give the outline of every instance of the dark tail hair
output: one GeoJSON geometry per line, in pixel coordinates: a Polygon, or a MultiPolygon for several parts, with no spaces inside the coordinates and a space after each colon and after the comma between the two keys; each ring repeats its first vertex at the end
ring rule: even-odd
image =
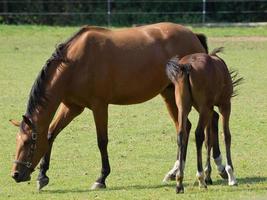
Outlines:
{"type": "Polygon", "coordinates": [[[177,56],[172,58],[171,58],[166,65],[166,73],[168,77],[173,83],[177,82],[177,79],[178,75],[183,75],[184,73],[189,74],[192,67],[191,64],[180,64],[178,63],[179,59],[177,56]]]}
{"type": "Polygon", "coordinates": [[[230,74],[233,88],[233,92],[231,96],[232,97],[234,97],[238,95],[236,87],[241,84],[243,83],[244,79],[244,78],[239,76],[239,74],[237,70],[230,70],[229,73],[230,74]]]}
{"type": "Polygon", "coordinates": [[[195,33],[195,34],[201,43],[204,48],[205,48],[207,54],[208,52],[207,38],[204,34],[200,33],[195,33]]]}

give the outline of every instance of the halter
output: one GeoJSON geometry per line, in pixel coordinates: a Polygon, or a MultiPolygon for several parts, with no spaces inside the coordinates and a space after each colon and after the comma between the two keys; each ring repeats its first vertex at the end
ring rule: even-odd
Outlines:
{"type": "Polygon", "coordinates": [[[30,153],[29,151],[28,157],[30,161],[24,161],[14,160],[14,162],[13,163],[22,165],[23,166],[27,168],[32,171],[34,171],[34,168],[32,168],[32,164],[33,154],[36,148],[36,143],[38,134],[37,133],[34,128],[33,130],[32,128],[31,140],[30,153]]]}

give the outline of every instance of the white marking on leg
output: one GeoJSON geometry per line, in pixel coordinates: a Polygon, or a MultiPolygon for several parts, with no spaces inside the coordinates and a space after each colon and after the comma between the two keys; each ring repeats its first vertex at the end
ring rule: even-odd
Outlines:
{"type": "Polygon", "coordinates": [[[196,177],[199,178],[203,177],[204,179],[204,175],[203,171],[200,172],[198,171],[197,170],[196,177]]]}
{"type": "Polygon", "coordinates": [[[197,171],[196,176],[198,180],[199,184],[199,187],[202,188],[207,188],[207,186],[204,180],[204,173],[202,170],[201,172],[197,171]]]}
{"type": "Polygon", "coordinates": [[[217,170],[220,172],[218,173],[222,173],[225,167],[222,163],[222,158],[221,154],[216,158],[215,157],[214,161],[217,167],[217,170]]]}
{"type": "MultiPolygon", "coordinates": [[[[177,160],[174,165],[172,169],[166,174],[163,180],[164,184],[165,183],[171,180],[171,177],[176,176],[177,172],[178,174],[179,165],[179,161],[177,160]]],[[[186,162],[182,161],[182,169],[184,170],[185,163],[186,162]]]]}
{"type": "Polygon", "coordinates": [[[230,165],[226,165],[226,167],[225,168],[228,175],[228,185],[233,186],[233,185],[237,185],[237,181],[235,176],[234,175],[232,167],[230,165]]]}

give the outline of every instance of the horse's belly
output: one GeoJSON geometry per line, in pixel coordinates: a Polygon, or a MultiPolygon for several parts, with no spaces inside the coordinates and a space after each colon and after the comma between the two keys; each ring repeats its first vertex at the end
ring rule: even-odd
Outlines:
{"type": "Polygon", "coordinates": [[[168,86],[169,82],[166,78],[165,80],[159,80],[156,82],[142,83],[144,82],[138,82],[134,85],[129,84],[125,87],[128,87],[123,89],[122,88],[117,92],[115,92],[110,102],[111,104],[124,105],[141,103],[149,100],[161,93],[164,89],[168,86]]]}

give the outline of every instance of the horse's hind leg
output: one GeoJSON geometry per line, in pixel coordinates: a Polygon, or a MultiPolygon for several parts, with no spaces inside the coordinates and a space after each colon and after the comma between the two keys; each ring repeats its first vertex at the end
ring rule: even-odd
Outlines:
{"type": "Polygon", "coordinates": [[[213,111],[212,123],[211,130],[211,134],[213,135],[212,139],[212,143],[213,157],[215,163],[217,167],[217,170],[220,176],[224,179],[228,179],[228,176],[226,172],[225,167],[222,163],[222,159],[221,152],[219,146],[219,141],[218,128],[218,124],[219,116],[217,112],[213,111]]]}
{"type": "MultiPolygon", "coordinates": [[[[171,117],[174,123],[176,128],[176,132],[178,132],[178,109],[175,100],[174,85],[171,85],[167,87],[161,94],[167,107],[169,114],[171,117]]],[[[176,174],[179,166],[177,165],[179,164],[178,157],[178,153],[177,155],[177,160],[174,164],[173,168],[166,174],[163,180],[163,182],[167,182],[170,180],[175,180],[176,174]]],[[[187,119],[186,128],[188,135],[190,132],[191,128],[191,124],[189,120],[187,119]]],[[[188,137],[186,138],[185,151],[187,150],[188,137]]],[[[185,154],[184,160],[186,160],[186,156],[185,154]]]]}
{"type": "Polygon", "coordinates": [[[207,149],[206,165],[204,170],[205,174],[205,183],[208,185],[212,185],[211,172],[212,171],[210,161],[210,154],[212,146],[213,136],[211,130],[212,123],[209,123],[209,124],[206,130],[205,141],[206,151],[207,149]]]}
{"type": "Polygon", "coordinates": [[[98,147],[100,151],[101,155],[102,167],[100,176],[92,186],[91,189],[107,188],[106,187],[105,181],[110,172],[110,166],[109,161],[107,148],[108,142],[108,133],[107,129],[108,119],[108,105],[103,103],[97,103],[97,105],[93,106],[92,110],[93,112],[96,127],[97,137],[98,147]]]}
{"type": "Polygon", "coordinates": [[[197,152],[197,178],[199,182],[199,187],[207,188],[204,178],[204,176],[202,162],[202,147],[204,139],[204,130],[207,126],[212,116],[212,110],[203,108],[199,110],[201,111],[200,112],[198,124],[195,133],[196,142],[197,152]]]}
{"type": "Polygon", "coordinates": [[[48,151],[43,157],[41,160],[40,167],[40,171],[37,180],[37,189],[40,190],[49,183],[49,179],[46,173],[49,168],[51,152],[52,150],[53,141],[54,141],[56,137],[61,131],[65,127],[78,115],[83,111],[83,108],[79,107],[75,105],[68,105],[68,106],[62,103],[61,104],[55,118],[51,124],[49,128],[48,135],[49,147],[48,151]]]}
{"type": "Polygon", "coordinates": [[[219,108],[220,111],[222,115],[223,130],[224,134],[224,138],[226,149],[226,157],[227,163],[225,168],[228,175],[228,184],[232,186],[233,185],[237,185],[237,181],[234,174],[234,170],[231,158],[231,135],[229,127],[229,121],[231,109],[231,105],[230,102],[227,104],[221,105],[219,108]]]}
{"type": "Polygon", "coordinates": [[[212,121],[210,122],[206,132],[205,143],[205,144],[207,151],[207,159],[205,169],[205,180],[206,184],[212,184],[211,173],[212,169],[211,168],[210,160],[210,156],[211,148],[213,151],[213,157],[218,170],[219,174],[222,178],[226,179],[228,178],[227,174],[225,170],[225,166],[223,164],[222,166],[222,161],[220,149],[219,145],[218,128],[218,124],[219,116],[217,112],[215,111],[213,111],[212,117],[212,121]]]}

